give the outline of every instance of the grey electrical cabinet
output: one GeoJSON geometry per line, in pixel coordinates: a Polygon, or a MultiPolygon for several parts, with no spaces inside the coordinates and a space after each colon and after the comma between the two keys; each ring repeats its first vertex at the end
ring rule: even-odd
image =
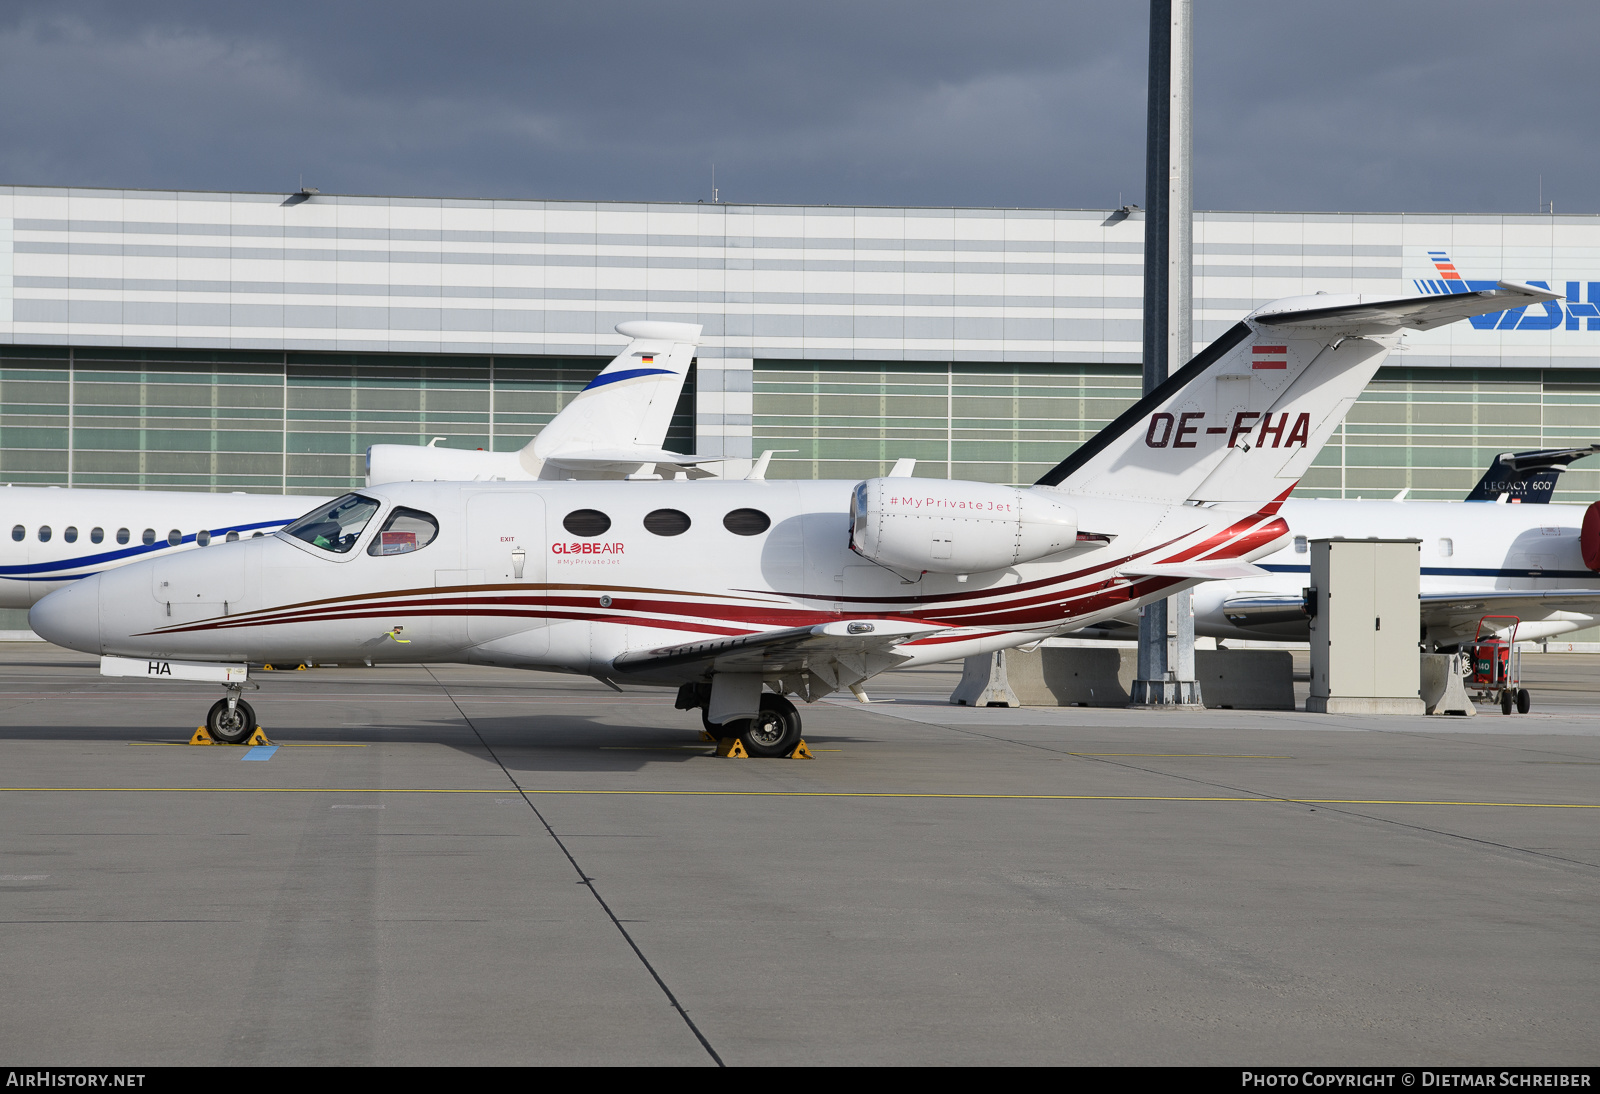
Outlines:
{"type": "Polygon", "coordinates": [[[1320,539],[1312,541],[1308,608],[1310,613],[1311,688],[1307,712],[1391,714],[1422,714],[1418,647],[1420,631],[1420,541],[1320,539]]]}

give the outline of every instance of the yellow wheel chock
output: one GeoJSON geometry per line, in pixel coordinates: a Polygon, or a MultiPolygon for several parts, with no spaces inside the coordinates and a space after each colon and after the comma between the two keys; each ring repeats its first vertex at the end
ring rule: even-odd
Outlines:
{"type": "Polygon", "coordinates": [[[263,671],[274,671],[273,665],[269,663],[263,664],[263,671]]]}
{"type": "Polygon", "coordinates": [[[716,743],[719,739],[710,733],[704,730],[700,730],[700,740],[703,742],[716,743]]]}
{"type": "MultiPolygon", "coordinates": [[[[749,758],[749,754],[744,747],[740,739],[736,737],[718,740],[715,756],[725,758],[749,758]]],[[[791,759],[814,759],[814,755],[809,750],[805,742],[802,738],[796,745],[794,749],[783,758],[791,759]]]]}
{"type": "MultiPolygon", "coordinates": [[[[191,745],[219,745],[224,743],[216,740],[211,736],[205,726],[199,726],[187,743],[191,745]]],[[[248,740],[240,744],[248,746],[271,745],[270,741],[266,736],[262,727],[257,726],[248,740]]]]}

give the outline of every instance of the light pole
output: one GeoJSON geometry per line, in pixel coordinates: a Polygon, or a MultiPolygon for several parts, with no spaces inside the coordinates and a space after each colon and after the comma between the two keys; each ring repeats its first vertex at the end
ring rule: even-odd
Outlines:
{"type": "MultiPolygon", "coordinates": [[[[1193,215],[1191,173],[1192,149],[1192,0],[1151,0],[1150,48],[1148,77],[1143,336],[1143,393],[1148,394],[1192,357],[1193,215]]],[[[1198,707],[1202,700],[1195,677],[1192,593],[1187,590],[1147,606],[1141,615],[1137,671],[1130,705],[1156,707],[1198,707]]]]}

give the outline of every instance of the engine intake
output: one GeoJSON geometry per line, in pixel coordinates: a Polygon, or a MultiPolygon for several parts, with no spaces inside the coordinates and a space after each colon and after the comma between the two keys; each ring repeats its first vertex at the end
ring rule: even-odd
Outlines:
{"type": "Polygon", "coordinates": [[[1077,513],[1040,491],[973,482],[896,477],[865,480],[854,488],[850,548],[862,557],[897,570],[940,573],[976,573],[1000,569],[1074,548],[1077,540],[1077,513]]]}

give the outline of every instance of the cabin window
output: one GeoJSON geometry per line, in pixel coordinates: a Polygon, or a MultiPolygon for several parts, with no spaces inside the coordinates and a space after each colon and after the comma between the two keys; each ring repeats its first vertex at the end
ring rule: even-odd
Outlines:
{"type": "Polygon", "coordinates": [[[103,528],[98,526],[91,529],[90,536],[91,542],[98,544],[104,541],[105,532],[103,528]]]}
{"type": "Polygon", "coordinates": [[[1295,553],[1303,554],[1308,553],[1308,540],[1306,536],[1296,536],[1294,539],[1294,549],[1295,553]]]}
{"type": "Polygon", "coordinates": [[[12,529],[12,539],[19,542],[25,539],[26,534],[26,530],[23,525],[19,524],[12,529]]]}
{"type": "Polygon", "coordinates": [[[723,519],[724,528],[737,535],[746,536],[758,535],[767,531],[771,524],[770,517],[762,511],[751,508],[740,508],[729,512],[723,519]]]}
{"type": "Polygon", "coordinates": [[[117,543],[121,545],[127,544],[131,538],[129,529],[124,527],[117,530],[115,538],[117,543]]]}
{"type": "Polygon", "coordinates": [[[230,531],[226,534],[225,541],[228,542],[235,542],[239,540],[241,535],[236,531],[230,531]]]}
{"type": "Polygon", "coordinates": [[[364,529],[381,506],[378,501],[358,494],[347,494],[310,512],[285,528],[284,533],[328,552],[344,554],[351,550],[364,529]]]}
{"type": "Polygon", "coordinates": [[[257,538],[262,538],[264,533],[260,531],[257,531],[252,534],[252,539],[257,538]]]}
{"type": "Polygon", "coordinates": [[[396,507],[369,546],[367,554],[377,556],[399,555],[417,551],[431,543],[438,534],[437,519],[425,512],[403,507],[396,507]]]}
{"type": "Polygon", "coordinates": [[[49,525],[44,525],[39,528],[37,535],[40,542],[49,542],[52,536],[52,529],[49,525]]]}
{"type": "Polygon", "coordinates": [[[1440,557],[1451,557],[1453,554],[1453,540],[1450,538],[1440,538],[1438,541],[1438,553],[1440,557]]]}
{"type": "Polygon", "coordinates": [[[611,519],[605,513],[591,509],[580,509],[567,514],[563,521],[563,526],[569,534],[582,538],[593,538],[604,534],[611,526],[611,519]]]}
{"type": "Polygon", "coordinates": [[[643,521],[646,530],[656,535],[669,537],[680,535],[689,529],[692,522],[688,515],[676,509],[659,509],[647,514],[643,521]]]}
{"type": "Polygon", "coordinates": [[[172,546],[177,546],[181,544],[183,540],[183,536],[180,530],[176,529],[171,529],[167,536],[167,543],[172,546]]]}
{"type": "Polygon", "coordinates": [[[143,532],[141,538],[143,544],[148,545],[153,545],[156,540],[156,534],[154,528],[146,528],[143,532]]]}
{"type": "Polygon", "coordinates": [[[76,526],[69,526],[63,530],[63,538],[66,543],[75,543],[78,537],[78,530],[76,526]]]}
{"type": "Polygon", "coordinates": [[[196,533],[195,541],[197,545],[203,547],[208,546],[211,538],[208,530],[201,530],[196,533]]]}

